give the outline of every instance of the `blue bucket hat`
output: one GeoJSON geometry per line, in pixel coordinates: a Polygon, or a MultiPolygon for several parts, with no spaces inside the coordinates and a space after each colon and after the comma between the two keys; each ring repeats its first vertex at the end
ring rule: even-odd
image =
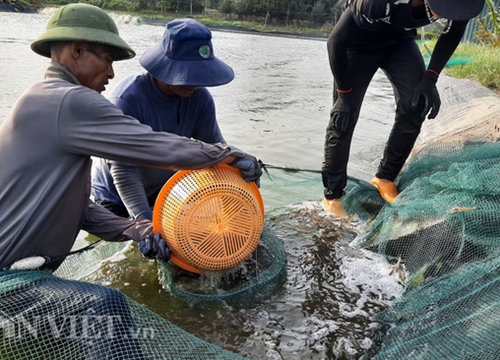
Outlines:
{"type": "Polygon", "coordinates": [[[169,85],[186,86],[216,86],[226,84],[233,80],[234,73],[231,67],[215,57],[211,40],[212,34],[207,27],[193,19],[177,19],[168,23],[161,43],[146,51],[139,60],[140,64],[155,78],[169,85]]]}

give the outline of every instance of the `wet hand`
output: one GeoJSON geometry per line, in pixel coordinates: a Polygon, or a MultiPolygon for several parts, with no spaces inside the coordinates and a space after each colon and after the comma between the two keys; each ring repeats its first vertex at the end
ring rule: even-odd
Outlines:
{"type": "Polygon", "coordinates": [[[161,238],[160,234],[154,234],[153,232],[152,225],[150,220],[141,220],[137,221],[134,221],[130,227],[124,231],[123,236],[127,239],[131,239],[138,242],[140,252],[142,253],[144,257],[151,259],[156,259],[162,261],[169,261],[170,257],[170,253],[165,240],[161,238]]]}
{"type": "Polygon", "coordinates": [[[161,238],[160,234],[148,235],[148,236],[139,242],[139,249],[142,254],[147,258],[152,259],[156,259],[164,262],[169,261],[170,257],[170,251],[167,246],[165,239],[161,238]]]}

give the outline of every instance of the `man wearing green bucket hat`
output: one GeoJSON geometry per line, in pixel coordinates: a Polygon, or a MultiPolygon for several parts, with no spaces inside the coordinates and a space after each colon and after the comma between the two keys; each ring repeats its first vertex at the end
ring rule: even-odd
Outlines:
{"type": "Polygon", "coordinates": [[[0,269],[8,267],[18,260],[30,256],[57,258],[70,251],[80,228],[111,242],[132,238],[147,248],[143,239],[151,234],[149,221],[136,222],[117,217],[89,200],[91,156],[168,169],[197,169],[223,163],[233,163],[248,180],[256,180],[262,172],[255,158],[233,147],[222,144],[209,144],[164,132],[158,133],[122,112],[100,94],[114,75],[112,61],[132,58],[136,54],[119,35],[117,27],[110,16],[97,7],[85,4],[70,4],[59,9],[50,18],[46,31],[33,42],[31,47],[35,52],[52,60],[45,74],[45,81],[34,85],[21,96],[0,128],[1,141],[0,148],[0,187],[10,190],[2,192],[0,209],[11,216],[0,221],[0,269]],[[27,189],[31,190],[29,196],[21,196],[27,189]]]}
{"type": "MultiPolygon", "coordinates": [[[[207,27],[193,19],[175,19],[166,25],[162,41],[145,52],[139,60],[146,72],[131,75],[120,82],[108,98],[127,114],[136,118],[156,131],[163,131],[211,143],[225,142],[216,118],[215,104],[212,96],[207,88],[226,84],[233,80],[234,73],[230,66],[215,57],[212,41],[212,33],[207,27]]],[[[97,159],[93,162],[92,175],[92,194],[97,202],[119,215],[126,217],[131,216],[136,219],[152,219],[152,207],[161,188],[175,171],[157,169],[104,159],[97,159]]]]}
{"type": "MultiPolygon", "coordinates": [[[[70,4],[60,8],[51,16],[45,31],[31,45],[32,51],[51,59],[44,81],[34,84],[21,95],[0,127],[0,214],[0,285],[0,305],[2,316],[14,318],[19,310],[26,316],[50,315],[56,321],[65,321],[67,316],[83,316],[89,312],[115,319],[112,337],[102,336],[89,340],[71,337],[71,329],[61,326],[55,334],[54,342],[72,347],[71,358],[144,359],[138,340],[126,334],[135,328],[124,294],[102,286],[65,280],[36,270],[54,271],[70,253],[80,229],[109,241],[136,240],[140,250],[146,257],[165,261],[169,260],[169,251],[159,234],[153,234],[150,221],[125,219],[92,202],[90,196],[91,156],[167,169],[195,169],[231,162],[249,182],[260,178],[261,170],[256,158],[226,144],[210,144],[163,132],[156,132],[127,115],[100,94],[113,76],[113,61],[133,58],[136,54],[120,36],[112,18],[98,7],[86,4],[70,4]],[[19,285],[13,292],[12,281],[19,285]],[[64,342],[65,330],[68,340],[64,342]]],[[[109,323],[92,329],[109,335],[109,323]]],[[[59,357],[61,353],[53,356],[47,349],[47,358],[59,357]]],[[[48,332],[53,325],[45,324],[48,332]]]]}

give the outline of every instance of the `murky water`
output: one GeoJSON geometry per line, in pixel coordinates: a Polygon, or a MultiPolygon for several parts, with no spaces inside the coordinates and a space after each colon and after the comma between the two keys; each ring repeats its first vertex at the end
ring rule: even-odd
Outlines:
{"type": "MultiPolygon", "coordinates": [[[[372,322],[371,316],[389,304],[403,290],[396,277],[389,276],[390,266],[382,259],[349,246],[356,234],[356,224],[342,223],[334,220],[322,211],[318,201],[322,194],[318,193],[313,201],[279,209],[272,217],[269,213],[265,224],[284,242],[287,258],[287,280],[282,289],[263,303],[250,308],[198,303],[190,304],[172,295],[159,284],[156,265],[141,258],[133,247],[114,260],[104,264],[99,272],[91,276],[94,281],[116,288],[192,334],[222,347],[253,359],[357,359],[376,350],[380,333],[378,324],[372,322]]],[[[299,39],[213,31],[215,54],[233,67],[237,76],[230,84],[210,89],[216,101],[219,122],[227,141],[273,165],[313,169],[319,169],[322,161],[323,141],[331,104],[332,81],[324,40],[299,39]]],[[[42,80],[44,70],[50,61],[33,53],[29,48],[30,42],[44,30],[48,16],[44,14],[0,13],[0,123],[19,95],[32,83],[42,80]]],[[[372,177],[392,123],[393,103],[390,86],[382,74],[377,74],[367,94],[353,142],[349,174],[367,180],[372,177]]],[[[162,38],[163,26],[119,24],[120,33],[140,55],[162,38]]],[[[141,69],[137,58],[115,63],[116,78],[109,85],[105,96],[120,79],[141,69]]]]}

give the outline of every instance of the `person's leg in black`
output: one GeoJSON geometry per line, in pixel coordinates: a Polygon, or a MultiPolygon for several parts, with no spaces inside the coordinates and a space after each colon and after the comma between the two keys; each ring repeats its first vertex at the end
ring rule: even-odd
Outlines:
{"type": "Polygon", "coordinates": [[[384,179],[394,182],[411,152],[421,129],[422,124],[425,119],[421,114],[423,109],[422,103],[414,109],[411,104],[415,87],[423,77],[425,70],[424,62],[417,44],[412,38],[407,38],[404,42],[394,47],[392,54],[381,67],[386,74],[394,89],[397,107],[394,125],[384,151],[383,157],[379,165],[376,177],[380,179],[384,179]]]}
{"type": "MultiPolygon", "coordinates": [[[[322,166],[322,179],[324,187],[324,196],[326,200],[340,199],[347,183],[347,166],[349,158],[351,144],[354,131],[358,118],[363,99],[370,82],[375,74],[384,55],[383,49],[372,50],[352,50],[348,51],[349,67],[348,71],[352,82],[352,94],[349,96],[354,96],[357,106],[356,110],[356,115],[344,130],[340,129],[335,123],[331,114],[330,121],[327,127],[324,148],[324,160],[322,166]]],[[[336,102],[339,97],[334,84],[333,102],[336,102]]]]}

